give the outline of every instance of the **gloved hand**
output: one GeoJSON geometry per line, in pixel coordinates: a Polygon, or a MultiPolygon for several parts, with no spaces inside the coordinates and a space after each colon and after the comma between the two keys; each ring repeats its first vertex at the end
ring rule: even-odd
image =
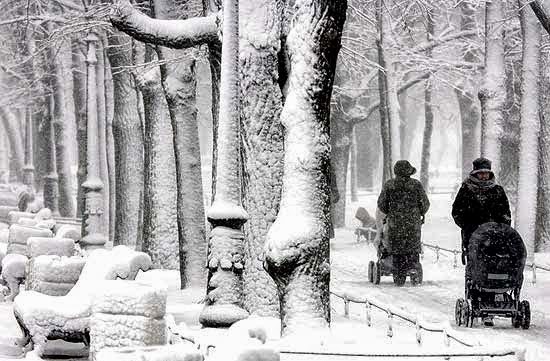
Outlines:
{"type": "Polygon", "coordinates": [[[466,265],[466,260],[467,254],[465,249],[463,249],[461,255],[461,261],[463,265],[466,265]]]}

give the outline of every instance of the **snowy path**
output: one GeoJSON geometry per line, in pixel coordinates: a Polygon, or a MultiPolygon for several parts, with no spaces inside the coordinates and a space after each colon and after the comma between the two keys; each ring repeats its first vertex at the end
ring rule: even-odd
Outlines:
{"type": "MultiPolygon", "coordinates": [[[[333,290],[340,290],[359,296],[368,296],[393,306],[401,308],[411,313],[421,315],[425,320],[435,322],[449,322],[453,327],[478,340],[484,345],[491,346],[500,345],[504,346],[522,345],[528,348],[527,360],[550,360],[550,348],[548,342],[550,335],[550,273],[538,272],[537,283],[533,286],[530,272],[526,270],[522,298],[530,300],[532,309],[532,325],[529,330],[513,329],[509,319],[496,319],[495,326],[491,328],[476,323],[472,329],[454,327],[454,307],[456,299],[463,296],[464,283],[463,278],[464,270],[462,266],[453,269],[452,257],[443,254],[438,263],[432,251],[427,250],[422,261],[424,270],[424,283],[419,287],[412,287],[409,282],[402,288],[395,287],[391,276],[383,276],[380,285],[370,284],[367,279],[367,265],[369,260],[375,260],[375,252],[373,247],[364,243],[356,243],[352,230],[338,229],[331,251],[333,278],[333,290]]],[[[356,318],[364,320],[364,311],[357,304],[355,308],[356,318]]],[[[374,323],[372,327],[385,329],[386,320],[382,317],[378,323],[374,323]]],[[[340,305],[335,305],[336,312],[343,313],[343,307],[340,301],[340,305]]]]}

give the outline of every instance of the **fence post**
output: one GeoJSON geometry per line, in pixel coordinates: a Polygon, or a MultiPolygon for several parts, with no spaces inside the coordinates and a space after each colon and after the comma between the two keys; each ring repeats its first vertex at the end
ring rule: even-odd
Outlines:
{"type": "Polygon", "coordinates": [[[436,262],[439,262],[440,254],[440,249],[438,245],[435,246],[436,258],[436,262]]]}
{"type": "Polygon", "coordinates": [[[393,324],[392,326],[393,315],[390,309],[387,311],[388,315],[388,329],[387,336],[391,338],[393,337],[393,324]]]}
{"type": "Polygon", "coordinates": [[[532,283],[535,284],[536,282],[536,265],[533,261],[532,266],[532,283]]]}
{"type": "Polygon", "coordinates": [[[368,326],[371,327],[372,323],[371,314],[371,305],[369,301],[367,300],[365,301],[366,309],[366,321],[368,326]]]}
{"type": "Polygon", "coordinates": [[[421,327],[419,322],[418,317],[415,322],[416,332],[416,340],[419,346],[420,345],[422,344],[422,342],[421,327]]]}
{"type": "Polygon", "coordinates": [[[458,254],[457,250],[453,250],[454,261],[453,262],[453,268],[457,268],[458,264],[457,263],[457,256],[458,254]]]}
{"type": "Polygon", "coordinates": [[[348,301],[347,296],[344,296],[343,300],[344,302],[344,317],[349,318],[349,299],[348,301]]]}

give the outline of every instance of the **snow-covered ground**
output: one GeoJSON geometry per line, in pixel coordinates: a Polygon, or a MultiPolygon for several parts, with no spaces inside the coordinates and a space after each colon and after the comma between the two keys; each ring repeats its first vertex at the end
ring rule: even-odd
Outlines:
{"type": "MultiPolygon", "coordinates": [[[[452,255],[442,252],[438,262],[432,250],[427,249],[422,260],[424,271],[424,284],[415,288],[408,283],[402,288],[395,287],[391,277],[383,277],[380,286],[367,281],[367,265],[369,260],[375,260],[375,251],[371,244],[357,243],[353,231],[354,224],[353,215],[358,206],[363,206],[374,214],[376,194],[362,193],[357,203],[348,202],[347,213],[348,227],[336,230],[336,236],[331,245],[332,279],[332,291],[343,292],[362,298],[368,297],[418,316],[427,321],[439,323],[448,323],[466,339],[477,341],[484,346],[502,348],[527,347],[527,361],[550,360],[550,291],[550,272],[537,272],[537,282],[533,285],[531,271],[526,269],[522,298],[530,300],[532,309],[532,321],[530,330],[514,329],[508,319],[496,319],[495,327],[486,327],[476,323],[473,328],[455,327],[454,322],[454,306],[456,299],[464,295],[463,266],[459,263],[454,269],[452,255]]],[[[388,323],[386,313],[372,309],[372,327],[366,325],[365,305],[351,303],[349,320],[343,317],[344,307],[342,300],[332,296],[332,329],[330,338],[324,341],[324,348],[338,351],[357,352],[377,350],[403,352],[407,350],[426,351],[456,349],[462,347],[453,342],[446,347],[442,333],[422,332],[422,347],[416,344],[416,331],[415,326],[393,317],[393,338],[388,337],[388,323]]],[[[139,275],[138,279],[165,283],[168,287],[168,299],[167,312],[173,314],[177,323],[184,322],[195,332],[215,341],[221,338],[220,334],[199,330],[198,315],[202,307],[199,302],[203,296],[203,290],[178,291],[179,281],[177,271],[151,271],[139,275]]],[[[430,195],[432,206],[427,217],[423,235],[423,241],[453,249],[459,249],[459,232],[450,219],[451,194],[430,195]]],[[[0,361],[4,361],[2,346],[12,339],[21,335],[12,314],[11,304],[0,303],[0,361]]],[[[336,357],[282,355],[282,360],[330,360],[336,357]]],[[[320,349],[318,339],[308,349],[320,349]]],[[[384,358],[377,360],[398,360],[402,358],[384,358]]],[[[545,262],[548,258],[543,255],[538,261],[545,262]]],[[[351,358],[338,356],[338,360],[351,358]]],[[[504,361],[514,357],[503,357],[504,361]]]]}

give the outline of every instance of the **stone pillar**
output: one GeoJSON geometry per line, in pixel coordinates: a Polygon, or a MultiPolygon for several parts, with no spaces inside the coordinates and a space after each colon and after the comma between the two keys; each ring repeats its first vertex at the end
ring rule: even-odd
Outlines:
{"type": "Polygon", "coordinates": [[[29,190],[32,190],[34,185],[34,173],[33,150],[33,132],[32,115],[30,110],[27,110],[25,117],[25,144],[24,159],[25,163],[23,169],[23,183],[29,187],[29,190]]]}
{"type": "Polygon", "coordinates": [[[102,191],[104,187],[102,179],[100,178],[99,163],[99,148],[97,105],[96,67],[97,61],[96,50],[96,46],[99,39],[96,34],[90,33],[85,40],[87,44],[88,51],[86,60],[87,68],[87,155],[87,172],[86,181],[82,184],[85,194],[85,206],[83,224],[83,233],[84,237],[81,241],[81,246],[86,250],[103,247],[107,240],[103,227],[104,204],[102,191]]]}

